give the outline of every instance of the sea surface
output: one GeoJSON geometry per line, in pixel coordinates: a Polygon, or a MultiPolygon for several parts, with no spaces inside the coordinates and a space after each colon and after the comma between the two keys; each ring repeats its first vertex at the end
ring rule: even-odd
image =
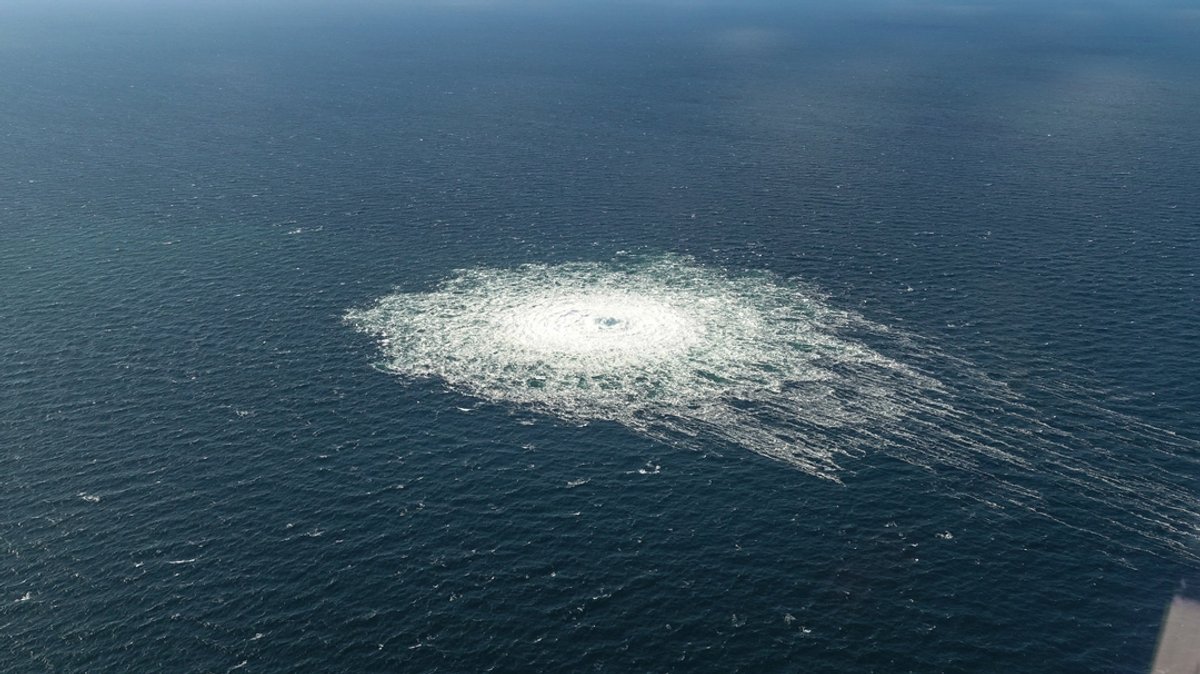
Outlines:
{"type": "Polygon", "coordinates": [[[0,4],[0,672],[1148,672],[1165,606],[1200,567],[1200,15],[1189,3],[979,2],[371,2],[14,2],[0,4]]]}

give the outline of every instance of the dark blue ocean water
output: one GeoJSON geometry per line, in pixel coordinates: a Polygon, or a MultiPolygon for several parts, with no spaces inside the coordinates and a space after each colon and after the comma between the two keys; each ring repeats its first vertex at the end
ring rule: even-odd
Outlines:
{"type": "MultiPolygon", "coordinates": [[[[1200,14],[1188,5],[889,2],[846,6],[647,2],[617,3],[334,3],[279,4],[19,3],[0,6],[0,672],[438,671],[1141,672],[1148,669],[1165,602],[1197,570],[1200,304],[1200,14]],[[425,291],[461,268],[611,261],[621,251],[680,255],[731,274],[767,272],[823,289],[830,304],[908,333],[942,356],[921,364],[947,383],[968,376],[1000,382],[1037,416],[1026,430],[1034,460],[1016,476],[1042,506],[1007,506],[983,477],[868,453],[848,463],[840,485],[729,445],[698,451],[655,441],[612,422],[582,425],[381,372],[377,345],[342,318],[393,290],[425,291]],[[1103,506],[1035,458],[1045,434],[1084,457],[1103,506]],[[1130,485],[1170,484],[1179,498],[1159,505],[1193,529],[1156,537],[1157,513],[1128,508],[1130,485]]],[[[978,419],[982,442],[1005,426],[989,399],[954,401],[978,419]]]]}

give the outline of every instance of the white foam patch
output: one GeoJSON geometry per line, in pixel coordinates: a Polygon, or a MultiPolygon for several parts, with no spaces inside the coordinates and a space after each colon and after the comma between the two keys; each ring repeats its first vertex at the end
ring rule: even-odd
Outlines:
{"type": "MultiPolygon", "coordinates": [[[[735,445],[788,464],[821,478],[840,480],[846,459],[877,452],[939,471],[949,467],[991,484],[987,491],[964,495],[1000,507],[1014,503],[1058,519],[1027,477],[1054,475],[1074,492],[1113,512],[1099,515],[1114,528],[1185,547],[1197,536],[1197,498],[1184,485],[1145,477],[1117,477],[1102,464],[1114,447],[1081,446],[1069,430],[1057,429],[1003,385],[928,346],[850,312],[838,310],[810,286],[764,274],[732,275],[679,256],[626,257],[607,264],[577,263],[463,270],[428,292],[396,292],[367,309],[349,311],[348,321],[380,340],[386,370],[408,378],[440,380],[453,390],[493,402],[516,405],[574,422],[610,420],[650,437],[707,451],[735,445]],[[953,382],[939,381],[928,372],[955,371],[953,382]]],[[[1197,444],[1113,413],[1075,393],[1059,395],[1113,428],[1114,445],[1137,447],[1148,443],[1171,456],[1194,451],[1197,444]]]]}
{"type": "Polygon", "coordinates": [[[902,412],[904,391],[880,384],[882,379],[901,379],[908,390],[935,384],[915,372],[839,334],[839,327],[864,321],[824,305],[815,294],[759,276],[732,277],[681,258],[667,257],[605,265],[589,263],[462,271],[431,292],[390,294],[369,310],[349,312],[349,320],[382,340],[388,370],[412,378],[438,378],[455,390],[494,401],[519,404],[572,421],[609,420],[656,437],[678,441],[717,439],[790,463],[820,477],[837,478],[838,456],[854,450],[811,439],[804,427],[814,425],[827,428],[887,420],[902,412]],[[796,418],[797,422],[764,421],[763,414],[771,410],[796,418]]]}

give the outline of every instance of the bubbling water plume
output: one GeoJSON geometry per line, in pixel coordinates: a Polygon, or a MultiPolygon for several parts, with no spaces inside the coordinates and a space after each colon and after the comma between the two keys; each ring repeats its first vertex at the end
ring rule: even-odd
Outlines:
{"type": "Polygon", "coordinates": [[[947,468],[990,486],[987,491],[960,494],[997,507],[1016,505],[1058,520],[1037,485],[1050,475],[1072,494],[1088,501],[1110,530],[1164,543],[1191,556],[1200,507],[1189,483],[1161,472],[1114,474],[1104,455],[1152,444],[1174,461],[1196,453],[1196,443],[1113,413],[1079,393],[1058,396],[1061,404],[1081,406],[1094,425],[1112,426],[1105,449],[1051,423],[1009,388],[926,343],[833,306],[811,287],[763,274],[731,275],[676,256],[621,258],[609,264],[580,263],[463,270],[428,292],[397,292],[346,316],[351,323],[381,340],[385,370],[411,379],[437,379],[455,391],[498,403],[516,405],[572,422],[610,421],[657,440],[702,450],[740,447],[822,478],[841,482],[847,460],[881,453],[941,473],[947,468]],[[952,384],[929,373],[955,372],[952,384]]]}
{"type": "Polygon", "coordinates": [[[567,420],[610,420],[655,437],[688,444],[711,440],[742,446],[829,479],[837,479],[838,457],[853,451],[827,442],[810,442],[803,426],[838,427],[896,416],[902,403],[880,380],[899,377],[912,386],[934,385],[909,369],[837,334],[837,328],[855,318],[830,308],[798,288],[778,284],[765,277],[733,278],[673,256],[616,267],[589,263],[464,271],[429,293],[398,293],[384,298],[373,308],[349,313],[350,321],[385,340],[386,369],[410,377],[440,379],[453,389],[486,399],[523,405],[567,420]],[[763,408],[805,417],[793,429],[760,421],[763,408]]]}

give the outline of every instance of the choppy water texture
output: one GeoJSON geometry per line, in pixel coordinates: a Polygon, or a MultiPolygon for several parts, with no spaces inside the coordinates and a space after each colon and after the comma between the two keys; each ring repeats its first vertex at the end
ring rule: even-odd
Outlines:
{"type": "Polygon", "coordinates": [[[925,468],[963,471],[985,478],[984,487],[967,495],[993,505],[1017,505],[1059,519],[1032,483],[1051,479],[1050,490],[1069,490],[1092,500],[1105,524],[1088,530],[1106,537],[1117,531],[1190,552],[1200,529],[1200,499],[1145,456],[1153,452],[1184,460],[1191,470],[1198,444],[1100,407],[1089,400],[1096,394],[1080,389],[1060,394],[1088,407],[1088,422],[1098,433],[1085,443],[1040,415],[1001,382],[992,381],[968,363],[945,356],[932,345],[832,306],[815,288],[762,273],[731,274],[679,256],[623,256],[609,263],[576,263],[462,270],[427,292],[396,292],[367,309],[349,311],[346,320],[378,338],[386,370],[410,379],[433,378],[458,391],[494,402],[516,404],[572,422],[613,421],[653,438],[700,450],[737,446],[796,467],[816,477],[839,480],[844,460],[881,452],[925,468]],[[954,372],[953,386],[923,372],[933,367],[954,372]],[[1140,469],[1123,470],[1120,460],[1131,461],[1140,469]],[[966,400],[982,413],[961,408],[966,400]]]}

